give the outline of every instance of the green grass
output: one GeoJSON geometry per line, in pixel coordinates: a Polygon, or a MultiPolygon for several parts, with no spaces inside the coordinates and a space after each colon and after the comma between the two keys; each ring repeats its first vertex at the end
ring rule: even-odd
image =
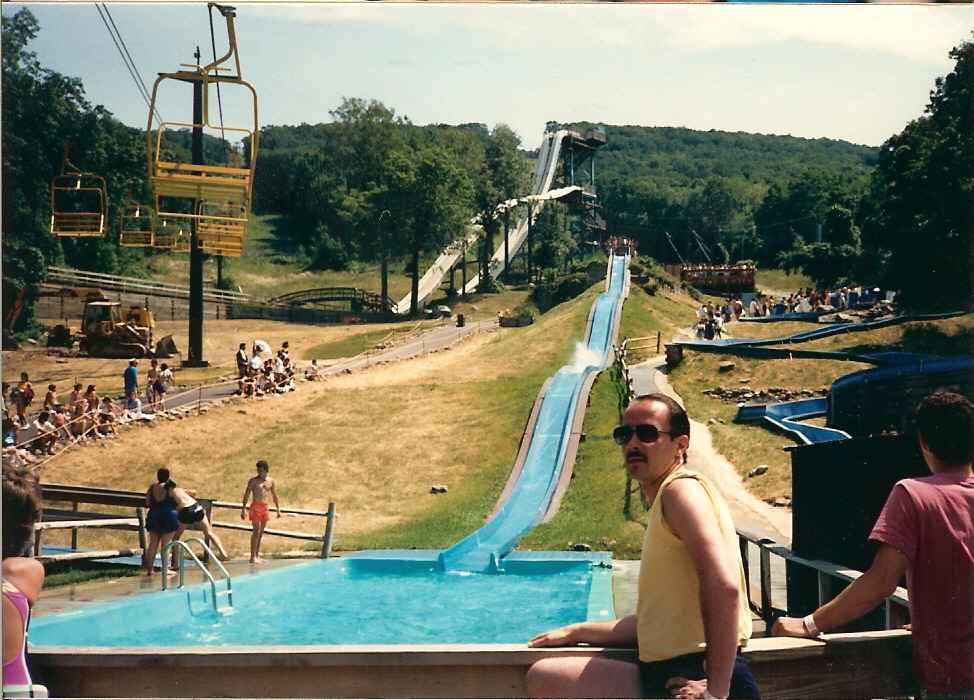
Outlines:
{"type": "MultiPolygon", "coordinates": [[[[472,390],[478,401],[475,417],[461,426],[461,433],[472,433],[485,440],[480,465],[446,494],[438,496],[431,508],[411,520],[371,533],[343,538],[337,545],[342,549],[388,548],[437,548],[449,546],[481,526],[493,508],[509,476],[518,445],[518,437],[523,429],[538,391],[544,382],[570,358],[582,333],[591,303],[599,289],[593,288],[577,299],[550,310],[538,324],[504,332],[477,357],[480,364],[504,367],[505,371],[500,377],[465,381],[457,390],[468,396],[472,390]],[[535,354],[521,352],[533,339],[539,339],[554,351],[535,354]],[[519,357],[519,363],[511,365],[511,357],[519,357]]],[[[436,400],[450,402],[450,393],[440,390],[436,400]]]]}
{"type": "Polygon", "coordinates": [[[756,287],[762,291],[788,294],[800,288],[815,287],[815,282],[809,277],[799,272],[791,273],[781,269],[758,269],[756,273],[756,287]]]}
{"type": "Polygon", "coordinates": [[[140,575],[142,570],[137,567],[96,563],[83,561],[68,562],[46,566],[46,573],[43,587],[45,590],[92,581],[106,579],[115,579],[140,575]]]}
{"type": "Polygon", "coordinates": [[[317,345],[305,351],[304,360],[319,359],[335,359],[355,356],[372,348],[384,340],[395,334],[385,329],[378,331],[369,331],[353,335],[339,340],[317,345]]]}
{"type": "Polygon", "coordinates": [[[636,492],[631,495],[631,519],[625,516],[623,507],[626,487],[626,473],[620,455],[620,449],[611,439],[611,430],[619,421],[619,385],[614,376],[616,370],[606,370],[600,374],[592,389],[590,405],[586,412],[583,427],[586,439],[580,444],[570,486],[555,517],[549,522],[538,526],[520,544],[520,549],[549,550],[565,550],[573,543],[584,543],[599,551],[611,551],[616,559],[638,559],[647,515],[636,492]]]}

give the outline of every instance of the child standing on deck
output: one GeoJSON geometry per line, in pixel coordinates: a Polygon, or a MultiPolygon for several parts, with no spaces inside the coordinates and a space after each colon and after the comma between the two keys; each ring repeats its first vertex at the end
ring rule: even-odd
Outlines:
{"type": "Polygon", "coordinates": [[[243,496],[240,517],[244,520],[247,509],[248,496],[253,496],[250,508],[250,520],[253,527],[251,539],[251,552],[250,563],[262,563],[259,554],[260,546],[263,533],[269,520],[269,509],[266,499],[266,493],[269,492],[273,498],[277,512],[277,518],[281,516],[275,481],[268,476],[269,466],[266,460],[260,460],[256,462],[257,476],[250,478],[243,496]]]}

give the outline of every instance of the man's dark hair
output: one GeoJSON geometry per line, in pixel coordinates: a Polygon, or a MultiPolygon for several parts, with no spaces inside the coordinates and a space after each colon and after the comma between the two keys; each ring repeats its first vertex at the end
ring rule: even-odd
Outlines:
{"type": "MultiPolygon", "coordinates": [[[[633,403],[637,402],[652,401],[661,403],[667,406],[669,414],[669,430],[671,439],[675,438],[681,435],[686,435],[689,439],[690,433],[690,425],[689,418],[684,408],[676,401],[668,395],[660,393],[652,393],[638,396],[633,400],[633,403]]],[[[687,457],[684,452],[684,463],[687,463],[687,457]]]]}
{"type": "Polygon", "coordinates": [[[262,459],[257,461],[256,464],[257,469],[264,469],[268,471],[269,471],[269,465],[267,461],[262,459]]]}
{"type": "Polygon", "coordinates": [[[40,493],[36,477],[25,468],[2,465],[2,555],[4,559],[25,554],[34,532],[34,524],[40,519],[42,510],[40,493]]]}
{"type": "Polygon", "coordinates": [[[915,417],[917,431],[933,454],[944,463],[951,466],[967,464],[974,458],[974,404],[963,395],[948,391],[939,390],[922,399],[916,408],[915,417]]]}
{"type": "Polygon", "coordinates": [[[246,343],[240,343],[239,345],[239,349],[245,349],[246,347],[246,343]]]}
{"type": "Polygon", "coordinates": [[[45,422],[49,419],[50,415],[51,414],[47,411],[43,411],[39,414],[39,418],[41,422],[45,422]]]}
{"type": "Polygon", "coordinates": [[[161,468],[157,470],[157,482],[164,483],[169,481],[171,476],[169,468],[161,468]]]}

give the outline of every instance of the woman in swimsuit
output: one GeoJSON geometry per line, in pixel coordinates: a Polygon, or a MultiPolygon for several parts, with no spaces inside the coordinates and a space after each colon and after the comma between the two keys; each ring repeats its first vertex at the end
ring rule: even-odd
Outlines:
{"type": "Polygon", "coordinates": [[[43,565],[28,556],[33,540],[35,523],[41,518],[41,498],[36,480],[27,469],[4,465],[2,469],[2,587],[3,661],[2,674],[4,698],[25,697],[47,697],[46,687],[32,684],[26,661],[26,642],[31,606],[37,601],[44,579],[43,565]]]}
{"type": "MultiPolygon", "coordinates": [[[[175,482],[171,481],[169,469],[162,468],[157,471],[157,481],[148,488],[146,494],[146,501],[148,509],[146,528],[149,532],[149,541],[143,560],[146,575],[152,575],[157,551],[164,549],[173,538],[180,526],[177,516],[177,506],[172,493],[175,488],[175,482]]],[[[168,576],[172,573],[167,570],[166,560],[161,565],[168,576]]]]}

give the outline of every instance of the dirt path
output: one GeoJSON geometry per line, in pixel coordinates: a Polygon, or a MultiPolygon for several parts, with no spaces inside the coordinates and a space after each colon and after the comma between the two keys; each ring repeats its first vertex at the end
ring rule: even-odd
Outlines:
{"type": "MultiPolygon", "coordinates": [[[[747,491],[734,465],[714,448],[709,430],[706,425],[691,419],[691,444],[688,453],[688,467],[708,476],[718,487],[728,501],[736,526],[766,536],[782,544],[788,544],[791,540],[791,512],[787,509],[774,507],[760,500],[747,491]]],[[[683,404],[682,398],[675,392],[661,368],[666,368],[663,357],[656,357],[630,368],[650,370],[652,381],[657,390],[670,396],[683,404]]]]}

